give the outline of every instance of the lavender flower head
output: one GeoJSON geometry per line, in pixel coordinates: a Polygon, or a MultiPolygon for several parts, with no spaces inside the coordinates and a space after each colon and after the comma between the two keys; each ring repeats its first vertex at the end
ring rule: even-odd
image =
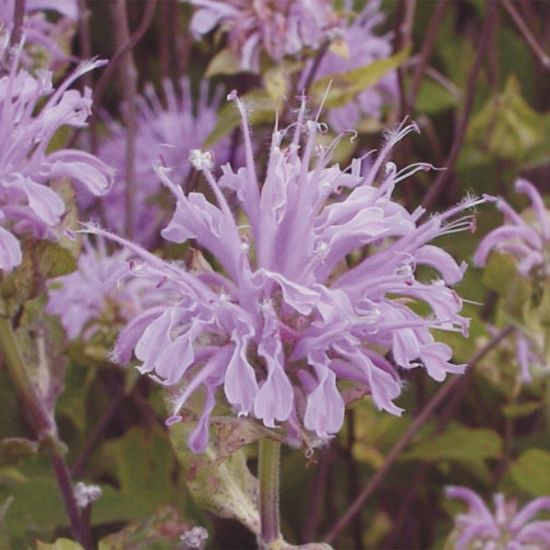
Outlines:
{"type": "Polygon", "coordinates": [[[140,314],[121,332],[113,354],[124,364],[135,354],[141,371],[165,386],[181,385],[168,423],[180,421],[180,412],[193,392],[203,389],[205,408],[188,442],[194,451],[202,451],[207,443],[209,417],[215,405],[217,388],[221,388],[236,414],[253,416],[269,428],[285,427],[290,441],[298,444],[309,437],[325,440],[342,428],[345,400],[336,381],[348,380],[371,397],[378,408],[398,415],[403,411],[394,402],[402,388],[399,371],[422,367],[438,382],[449,373],[463,373],[464,365],[451,364],[451,348],[435,340],[431,329],[467,332],[468,320],[460,316],[462,300],[449,286],[461,281],[465,268],[439,247],[428,243],[438,236],[472,228],[474,218],[460,213],[485,199],[471,199],[421,223],[422,207],[410,213],[391,198],[396,184],[417,171],[431,168],[422,162],[399,170],[388,158],[393,145],[417,127],[413,124],[390,131],[376,159],[363,172],[361,159],[355,159],[346,170],[330,163],[333,146],[323,147],[315,142],[324,125],[306,118],[304,100],[296,122],[286,129],[274,128],[267,170],[261,185],[254,161],[245,107],[233,91],[228,97],[240,108],[247,165],[236,172],[226,164],[219,179],[214,178],[212,154],[193,150],[189,160],[208,182],[216,202],[209,202],[202,193],[185,193],[170,177],[170,169],[158,165],[158,176],[177,198],[174,216],[162,233],[166,239],[180,244],[192,239],[218,261],[224,273],[215,272],[206,262],[191,271],[164,261],[121,238],[91,226],[90,232],[104,235],[126,246],[143,260],[139,276],[149,277],[152,286],[172,285],[180,298],[140,314]],[[346,257],[365,246],[368,253],[355,267],[346,270],[346,257]],[[434,268],[435,280],[423,281],[414,275],[417,264],[434,268]],[[225,193],[233,194],[246,217],[233,215],[225,193]],[[425,302],[433,313],[424,317],[409,307],[410,302],[425,302]]]}
{"type": "Polygon", "coordinates": [[[526,194],[531,202],[532,208],[536,218],[536,223],[530,223],[515,211],[511,207],[504,199],[499,199],[496,206],[503,214],[506,222],[501,226],[491,231],[481,242],[474,256],[474,263],[481,267],[485,265],[490,254],[493,250],[510,254],[518,260],[517,269],[521,275],[528,276],[533,270],[539,269],[544,276],[550,275],[550,216],[544,204],[542,197],[531,183],[524,179],[519,179],[515,186],[517,191],[526,194]]]}
{"type": "MultiPolygon", "coordinates": [[[[535,276],[546,277],[550,276],[550,215],[538,190],[528,180],[520,179],[515,183],[516,190],[527,195],[531,203],[534,220],[530,222],[528,217],[519,214],[503,199],[498,200],[497,207],[504,215],[505,223],[487,234],[481,242],[474,256],[474,263],[480,267],[485,266],[492,251],[507,253],[515,257],[518,272],[524,277],[535,276]]],[[[525,331],[519,326],[511,337],[515,342],[517,360],[520,370],[521,382],[528,383],[533,380],[533,373],[539,376],[547,374],[550,367],[549,363],[547,335],[536,326],[529,326],[525,331]]]]}
{"type": "MultiPolygon", "coordinates": [[[[153,167],[160,155],[169,166],[173,167],[173,177],[180,184],[185,184],[191,174],[191,167],[188,162],[189,151],[202,145],[215,125],[219,96],[209,102],[207,84],[201,87],[196,106],[192,103],[190,86],[185,78],[180,81],[181,95],[177,94],[171,82],[167,80],[162,84],[166,103],[164,107],[151,84],[146,86],[144,95],[138,98],[137,108],[136,161],[135,172],[136,188],[134,220],[132,224],[134,240],[144,245],[150,245],[157,236],[161,226],[166,224],[166,213],[156,199],[162,187],[153,167]]],[[[101,206],[108,227],[119,233],[123,232],[126,225],[125,197],[127,129],[112,119],[107,122],[110,136],[100,144],[98,156],[115,169],[117,174],[115,184],[101,206]]],[[[216,145],[215,154],[223,163],[228,160],[229,144],[227,139],[223,139],[216,145]]],[[[88,195],[80,194],[78,198],[80,207],[85,210],[94,206],[88,195]]]]}
{"type": "MultiPolygon", "coordinates": [[[[101,61],[84,62],[55,90],[52,84],[50,71],[38,71],[36,78],[22,69],[18,70],[16,58],[7,75],[0,77],[0,270],[8,272],[21,263],[22,257],[21,247],[16,236],[23,233],[31,233],[40,238],[51,238],[55,236],[55,230],[65,211],[64,203],[60,196],[45,184],[57,178],[70,178],[82,184],[87,190],[96,195],[104,194],[109,188],[112,178],[111,170],[95,156],[82,151],[63,149],[48,153],[47,149],[55,133],[61,126],[84,127],[91,110],[91,92],[88,88],[83,94],[76,90],[68,89],[72,82],[83,74],[105,63],[101,61]]],[[[5,43],[0,49],[0,60],[6,47],[5,43]]]]}
{"type": "Polygon", "coordinates": [[[265,52],[273,61],[279,62],[286,56],[295,56],[301,53],[305,48],[318,49],[340,23],[330,0],[228,0],[224,1],[212,0],[187,0],[198,8],[191,21],[190,29],[195,37],[201,37],[219,25],[226,31],[229,47],[240,59],[240,66],[243,70],[259,72],[261,53],[265,52]]]}
{"type": "Polygon", "coordinates": [[[484,550],[522,550],[531,549],[536,550],[550,547],[550,521],[532,519],[543,510],[550,510],[550,497],[543,497],[535,499],[518,511],[515,500],[506,501],[503,495],[499,493],[494,495],[494,514],[490,511],[481,498],[473,491],[464,487],[449,487],[446,492],[448,497],[463,500],[468,506],[468,511],[457,516],[455,520],[455,528],[457,532],[457,537],[455,545],[456,550],[466,550],[470,548],[480,548],[484,550]]]}
{"type": "Polygon", "coordinates": [[[128,261],[128,251],[121,250],[109,255],[104,240],[100,238],[95,246],[88,240],[84,240],[84,249],[79,258],[77,271],[49,281],[49,298],[46,310],[50,315],[58,315],[69,339],[74,340],[79,337],[89,339],[97,330],[99,320],[107,315],[114,324],[125,324],[148,306],[152,305],[152,295],[143,291],[143,284],[139,278],[134,277],[124,284],[121,283],[130,276],[131,266],[128,261]]]}
{"type": "MultiPolygon", "coordinates": [[[[77,0],[25,0],[25,14],[22,29],[25,36],[26,49],[21,53],[21,61],[27,67],[33,64],[33,54],[37,53],[41,56],[46,58],[44,65],[51,68],[54,63],[71,60],[71,56],[61,49],[60,42],[68,37],[75,26],[78,18],[78,5],[77,0]],[[50,11],[56,14],[57,18],[55,22],[46,17],[45,11],[50,11]]],[[[16,0],[0,0],[0,27],[11,30],[14,17],[16,0]]]]}
{"type": "MultiPolygon", "coordinates": [[[[391,35],[377,36],[374,29],[384,21],[384,15],[380,12],[380,0],[370,0],[360,13],[355,16],[348,25],[343,27],[340,32],[341,40],[345,43],[347,50],[347,56],[329,50],[325,52],[315,73],[318,78],[343,73],[366,66],[377,60],[389,57],[392,53],[391,35]]],[[[361,117],[365,115],[376,119],[380,119],[384,105],[394,102],[398,94],[397,73],[393,71],[381,78],[377,84],[362,91],[353,99],[344,106],[331,109],[328,115],[328,121],[333,128],[340,132],[357,128],[361,117]]],[[[311,60],[303,75],[309,74],[312,65],[315,61],[311,60]]],[[[346,2],[351,13],[351,2],[346,2]]]]}

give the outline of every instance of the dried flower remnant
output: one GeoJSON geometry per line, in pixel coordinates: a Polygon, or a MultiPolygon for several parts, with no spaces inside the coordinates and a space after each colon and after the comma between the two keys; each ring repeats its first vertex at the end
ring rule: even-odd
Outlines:
{"type": "MultiPolygon", "coordinates": [[[[107,192],[112,182],[112,170],[96,157],[83,151],[60,149],[50,153],[46,151],[55,133],[63,126],[84,127],[92,105],[91,92],[88,88],[83,94],[69,87],[80,75],[103,65],[103,61],[83,62],[57,89],[53,87],[49,71],[38,71],[36,78],[17,66],[16,58],[7,75],[0,78],[0,222],[0,270],[8,272],[21,263],[22,257],[21,248],[16,235],[30,233],[40,238],[55,238],[55,229],[65,211],[65,206],[61,197],[46,185],[53,179],[67,177],[83,185],[85,189],[96,196],[107,192]]],[[[0,51],[1,59],[6,47],[5,42],[0,51]]]]}
{"type": "MultiPolygon", "coordinates": [[[[25,14],[22,30],[25,37],[25,48],[21,54],[21,63],[27,67],[33,65],[37,59],[43,61],[40,65],[51,68],[56,63],[71,60],[70,54],[64,51],[61,45],[62,42],[67,42],[75,27],[78,19],[78,0],[25,0],[25,14]],[[46,14],[48,10],[56,15],[56,20],[52,21],[46,14]]],[[[0,5],[0,26],[11,31],[16,1],[14,0],[1,0],[0,5]]]]}
{"type": "Polygon", "coordinates": [[[466,550],[470,548],[500,548],[504,550],[541,549],[550,547],[550,521],[532,519],[543,510],[550,510],[550,497],[543,497],[535,499],[518,511],[516,501],[512,499],[507,501],[501,493],[494,495],[494,514],[490,511],[478,494],[465,487],[449,487],[446,492],[448,497],[463,500],[468,506],[468,511],[457,516],[455,520],[455,528],[457,535],[455,546],[456,550],[466,550]]]}
{"type": "Polygon", "coordinates": [[[195,37],[200,37],[209,32],[219,25],[227,34],[227,41],[230,48],[240,59],[240,66],[243,70],[259,72],[261,53],[265,52],[273,61],[279,62],[286,56],[297,56],[305,49],[318,49],[340,25],[340,19],[334,11],[330,0],[230,0],[225,1],[209,0],[186,0],[197,8],[191,21],[190,28],[195,37]]]}
{"type": "MultiPolygon", "coordinates": [[[[322,56],[316,72],[316,77],[326,77],[365,67],[377,60],[389,57],[392,53],[391,35],[378,36],[375,32],[375,28],[384,22],[384,16],[380,10],[380,2],[376,0],[370,0],[360,13],[353,16],[348,25],[343,27],[340,33],[340,39],[345,46],[345,52],[336,52],[329,50],[322,56]]],[[[381,118],[384,106],[394,102],[398,96],[397,72],[393,71],[381,78],[379,82],[373,86],[366,88],[344,106],[333,108],[328,113],[328,121],[332,128],[340,132],[357,128],[362,117],[367,116],[377,120],[381,118]]],[[[303,74],[308,75],[314,61],[310,61],[303,74]]]]}
{"type": "Polygon", "coordinates": [[[245,110],[235,91],[228,96],[237,103],[242,117],[247,164],[235,173],[229,165],[222,167],[222,176],[216,181],[212,173],[212,157],[208,152],[193,151],[189,159],[209,183],[216,205],[199,192],[186,195],[170,178],[170,169],[158,166],[158,175],[177,199],[175,215],[161,234],[170,241],[182,243],[191,238],[217,260],[225,273],[217,273],[204,262],[202,269],[188,271],[153,256],[132,243],[91,226],[90,232],[106,235],[145,259],[142,276],[148,275],[153,286],[166,281],[179,290],[180,298],[136,317],[121,333],[114,351],[120,362],[128,362],[133,352],[141,364],[138,369],[168,387],[184,383],[173,405],[173,415],[168,422],[176,422],[190,395],[202,388],[205,396],[203,413],[188,441],[194,451],[202,451],[207,443],[209,416],[214,407],[216,390],[222,386],[227,400],[238,415],[252,415],[270,428],[285,425],[290,442],[298,444],[305,433],[324,442],[339,430],[343,423],[345,403],[336,381],[348,380],[370,395],[378,408],[399,415],[402,411],[394,402],[401,392],[400,371],[423,366],[434,380],[442,381],[448,372],[463,373],[464,365],[451,364],[451,348],[435,340],[431,329],[467,332],[469,321],[460,315],[462,300],[449,286],[461,281],[465,268],[439,247],[428,243],[439,236],[473,228],[473,216],[461,213],[485,199],[468,198],[465,202],[420,224],[423,208],[410,213],[391,198],[395,185],[416,171],[431,168],[423,162],[399,170],[388,158],[393,146],[417,127],[412,123],[389,132],[378,156],[363,174],[361,159],[355,159],[347,170],[330,164],[332,148],[317,145],[319,122],[305,119],[305,100],[295,123],[285,130],[274,129],[266,175],[259,186],[245,110]],[[368,256],[351,269],[344,269],[346,255],[368,246],[368,256]],[[414,274],[418,264],[429,266],[441,276],[430,282],[419,281],[414,274]],[[223,191],[233,192],[247,219],[234,217],[223,191]],[[416,301],[428,304],[433,313],[423,317],[407,305],[416,301]],[[391,349],[393,364],[385,357],[391,349]]]}
{"type": "Polygon", "coordinates": [[[91,504],[99,499],[102,495],[102,490],[100,486],[89,484],[89,485],[82,482],[78,482],[74,487],[74,493],[77,504],[79,508],[83,509],[87,507],[91,504]]]}
{"type": "Polygon", "coordinates": [[[206,542],[208,538],[208,533],[205,528],[200,526],[196,526],[191,529],[187,531],[180,535],[180,539],[182,542],[183,550],[202,550],[205,546],[206,542]]]}
{"type": "MultiPolygon", "coordinates": [[[[201,87],[197,103],[193,105],[190,87],[187,79],[181,79],[180,84],[181,94],[178,94],[171,82],[165,80],[162,91],[166,101],[164,105],[152,86],[147,84],[144,94],[138,98],[137,112],[136,157],[135,176],[136,182],[135,219],[132,225],[134,238],[143,245],[149,245],[157,238],[160,228],[167,223],[167,215],[157,198],[162,186],[153,168],[160,155],[164,163],[173,168],[173,177],[179,183],[186,183],[192,170],[187,160],[191,150],[201,146],[215,125],[219,98],[215,96],[212,101],[208,102],[208,88],[206,83],[201,87]]],[[[113,188],[101,205],[101,211],[105,217],[107,226],[119,233],[123,232],[125,225],[125,183],[127,130],[113,119],[108,119],[109,136],[100,145],[98,156],[116,169],[117,176],[113,188]]],[[[227,139],[222,139],[214,150],[217,160],[224,162],[228,160],[229,144],[227,139]]],[[[88,195],[79,194],[79,206],[94,217],[93,209],[98,205],[93,203],[88,195]]]]}

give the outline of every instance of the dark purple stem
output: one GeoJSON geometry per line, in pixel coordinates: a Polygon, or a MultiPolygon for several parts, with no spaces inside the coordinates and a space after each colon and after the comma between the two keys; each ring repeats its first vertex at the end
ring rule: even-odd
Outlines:
{"type": "Polygon", "coordinates": [[[11,33],[9,42],[10,46],[16,46],[20,43],[22,36],[22,29],[24,18],[26,6],[26,0],[15,0],[14,10],[13,15],[13,25],[11,33]]]}
{"type": "Polygon", "coordinates": [[[57,480],[58,486],[63,498],[65,507],[71,526],[73,534],[75,537],[86,550],[93,548],[90,533],[88,527],[82,520],[82,516],[75,499],[70,473],[63,457],[53,451],[50,456],[51,464],[57,480]]]}

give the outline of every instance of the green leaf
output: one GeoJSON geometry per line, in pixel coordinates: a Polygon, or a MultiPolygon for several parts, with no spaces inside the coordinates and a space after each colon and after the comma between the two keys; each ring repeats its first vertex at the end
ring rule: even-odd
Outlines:
{"type": "Polygon", "coordinates": [[[59,538],[53,544],[37,541],[36,550],[84,550],[82,546],[78,543],[72,540],[64,538],[59,538]]]}
{"type": "Polygon", "coordinates": [[[363,90],[375,84],[385,75],[390,71],[401,65],[409,57],[410,49],[406,48],[395,54],[387,58],[377,60],[366,66],[355,69],[346,72],[331,74],[316,81],[311,85],[310,94],[316,104],[320,104],[330,84],[330,88],[325,103],[326,107],[330,108],[339,107],[347,103],[363,90]]]}
{"type": "Polygon", "coordinates": [[[63,246],[55,242],[42,240],[37,243],[34,247],[34,256],[37,261],[37,267],[44,278],[52,278],[57,277],[71,273],[77,269],[77,262],[72,252],[63,246]]]}
{"type": "Polygon", "coordinates": [[[0,550],[10,550],[12,547],[10,543],[9,531],[8,531],[5,518],[8,511],[13,501],[13,497],[9,495],[0,506],[0,550]]]}
{"type": "MultiPolygon", "coordinates": [[[[170,443],[164,431],[157,429],[146,430],[138,427],[134,427],[125,433],[123,437],[104,446],[104,458],[108,460],[111,468],[120,486],[120,493],[132,498],[148,514],[153,513],[159,506],[174,503],[175,495],[172,471],[174,464],[174,460],[170,443]]],[[[95,507],[99,508],[99,500],[95,507]]]]}
{"type": "Polygon", "coordinates": [[[522,161],[529,159],[531,150],[538,149],[545,139],[544,126],[541,116],[531,108],[522,96],[519,81],[512,75],[508,78],[503,92],[490,98],[472,119],[469,125],[467,135],[467,144],[487,153],[491,157],[505,160],[522,161]]]}
{"type": "MultiPolygon", "coordinates": [[[[249,121],[250,125],[255,125],[274,121],[277,106],[272,97],[264,89],[255,89],[245,95],[241,98],[247,108],[249,121]]],[[[241,118],[238,109],[232,101],[226,103],[219,111],[216,125],[205,141],[203,146],[209,148],[241,124],[241,118]]]]}
{"type": "Polygon", "coordinates": [[[282,65],[276,65],[267,69],[263,76],[263,81],[265,89],[273,100],[276,101],[286,96],[288,89],[288,77],[282,65]]]}
{"type": "Polygon", "coordinates": [[[40,535],[46,537],[58,526],[68,526],[68,521],[64,510],[64,506],[56,483],[53,478],[25,478],[16,484],[12,483],[6,486],[0,486],[0,500],[13,496],[13,502],[10,508],[8,517],[9,521],[9,531],[14,543],[18,540],[26,539],[30,536],[40,535]]]}
{"type": "Polygon", "coordinates": [[[257,479],[251,474],[247,467],[245,453],[241,450],[236,452],[227,458],[221,458],[221,453],[212,440],[203,454],[195,454],[188,448],[187,441],[191,426],[186,422],[180,422],[170,428],[171,439],[178,458],[183,468],[188,488],[199,505],[213,512],[219,516],[238,520],[255,534],[259,534],[260,522],[257,504],[259,487],[257,479]]]}
{"type": "Polygon", "coordinates": [[[22,459],[36,453],[38,449],[38,444],[34,441],[18,437],[11,437],[9,438],[5,438],[0,441],[0,466],[14,465],[22,459]]]}
{"type": "Polygon", "coordinates": [[[439,84],[428,79],[424,79],[416,100],[415,109],[419,112],[429,114],[434,114],[456,107],[458,103],[459,98],[453,95],[445,88],[439,84]]]}
{"type": "Polygon", "coordinates": [[[514,403],[502,406],[503,415],[509,418],[520,418],[525,416],[529,416],[541,408],[544,404],[543,402],[535,401],[530,401],[522,403],[514,403]]]}
{"type": "Polygon", "coordinates": [[[445,460],[459,462],[479,462],[500,456],[502,449],[502,442],[498,433],[488,429],[472,429],[454,423],[442,434],[424,440],[416,444],[407,452],[402,455],[402,460],[420,460],[430,462],[444,461],[445,460]]]}
{"type": "Polygon", "coordinates": [[[188,529],[188,525],[181,520],[176,510],[171,507],[163,507],[147,520],[131,524],[121,531],[108,536],[99,541],[99,550],[123,550],[127,549],[138,550],[170,550],[176,546],[175,541],[181,533],[188,529]]]}
{"type": "Polygon", "coordinates": [[[230,48],[224,48],[213,57],[208,66],[205,73],[204,78],[211,78],[217,75],[231,75],[243,72],[240,66],[240,59],[232,52],[230,48]]]}
{"type": "Polygon", "coordinates": [[[546,496],[550,494],[550,477],[548,474],[550,471],[550,452],[539,449],[530,449],[522,453],[519,458],[510,468],[510,473],[513,480],[521,489],[536,497],[542,496],[546,496]]]}
{"type": "Polygon", "coordinates": [[[246,445],[257,442],[264,437],[272,436],[270,431],[257,422],[248,418],[238,418],[226,416],[211,417],[210,429],[211,435],[215,442],[218,460],[222,460],[228,457],[246,445]]]}

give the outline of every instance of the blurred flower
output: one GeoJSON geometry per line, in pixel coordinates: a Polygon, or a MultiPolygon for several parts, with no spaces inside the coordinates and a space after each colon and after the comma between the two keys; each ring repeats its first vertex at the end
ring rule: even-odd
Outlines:
{"type": "MultiPolygon", "coordinates": [[[[524,277],[534,277],[533,296],[540,293],[540,283],[544,287],[544,279],[550,275],[550,216],[537,189],[528,180],[520,179],[515,184],[516,190],[529,196],[533,210],[521,216],[503,199],[498,200],[497,207],[504,215],[505,223],[487,234],[481,242],[474,256],[474,263],[480,267],[485,266],[492,251],[510,254],[515,259],[518,272],[524,277]]],[[[515,343],[516,356],[521,375],[521,382],[528,383],[533,380],[533,374],[538,375],[546,374],[549,368],[548,361],[547,335],[542,326],[538,325],[536,316],[526,315],[526,327],[519,323],[511,338],[515,343]]]]}
{"type": "MultiPolygon", "coordinates": [[[[492,355],[487,358],[484,371],[493,382],[498,384],[500,380],[508,375],[508,365],[515,374],[514,378],[518,384],[529,384],[535,379],[547,376],[550,372],[550,366],[546,360],[544,351],[546,338],[544,333],[536,330],[532,327],[526,327],[516,326],[515,329],[507,339],[499,345],[492,355]],[[515,355],[515,362],[512,360],[515,355]]],[[[496,336],[500,330],[488,324],[487,331],[492,336],[496,336]]]]}
{"type": "MultiPolygon", "coordinates": [[[[219,96],[208,102],[208,89],[206,83],[201,86],[198,101],[193,105],[190,87],[186,78],[180,81],[181,95],[178,95],[171,82],[167,80],[162,84],[166,103],[165,107],[151,85],[146,86],[144,95],[138,98],[138,118],[137,122],[135,179],[136,183],[135,210],[133,228],[133,239],[145,245],[150,245],[158,236],[159,229],[166,223],[166,213],[157,199],[162,186],[153,168],[160,155],[168,165],[173,167],[173,177],[179,183],[185,183],[191,175],[191,167],[188,162],[189,151],[202,145],[216,124],[219,96]]],[[[97,155],[116,169],[117,178],[111,191],[101,204],[101,210],[108,227],[121,234],[125,229],[125,186],[127,129],[110,118],[107,123],[110,134],[101,144],[97,155]]],[[[223,139],[216,145],[215,152],[220,162],[227,162],[230,151],[228,139],[223,139]]],[[[78,197],[81,208],[95,207],[88,196],[82,194],[78,197]]]]}
{"type": "MultiPolygon", "coordinates": [[[[33,65],[33,54],[38,53],[46,58],[45,62],[40,65],[51,68],[54,63],[71,59],[70,55],[63,50],[60,44],[63,40],[68,41],[67,38],[75,27],[78,16],[78,5],[77,0],[25,0],[25,16],[22,29],[25,39],[26,48],[21,54],[21,61],[26,66],[33,65]],[[57,14],[57,20],[53,21],[47,17],[45,11],[50,11],[57,14]]],[[[13,23],[15,4],[15,0],[0,0],[0,26],[10,30],[13,23]]]]}
{"type": "Polygon", "coordinates": [[[190,395],[202,387],[205,396],[203,413],[188,442],[193,450],[201,451],[207,443],[209,416],[215,405],[215,392],[220,386],[237,414],[254,416],[271,429],[284,422],[291,442],[298,444],[304,430],[324,441],[342,427],[345,404],[336,380],[347,380],[371,395],[377,407],[397,415],[403,411],[393,403],[403,387],[396,367],[406,370],[423,366],[434,380],[442,381],[448,372],[463,373],[464,365],[451,364],[451,347],[435,341],[430,329],[467,332],[468,320],[459,315],[463,301],[449,286],[461,281],[465,268],[441,248],[427,243],[439,236],[473,228],[473,217],[457,215],[485,199],[468,198],[465,202],[420,224],[423,208],[410,212],[390,198],[396,184],[417,171],[432,167],[420,162],[400,170],[388,159],[392,146],[417,127],[413,124],[390,131],[378,156],[363,174],[361,159],[355,159],[347,170],[329,164],[335,143],[327,147],[317,145],[318,130],[325,128],[315,120],[306,120],[304,100],[297,121],[285,130],[274,129],[266,175],[259,185],[244,108],[234,91],[228,97],[237,103],[243,122],[246,165],[235,173],[229,165],[222,167],[222,175],[217,182],[212,174],[213,158],[209,152],[193,151],[189,160],[208,182],[217,204],[210,203],[202,193],[185,194],[170,178],[170,169],[159,165],[158,176],[177,198],[175,215],[162,233],[165,238],[178,244],[192,239],[218,262],[224,274],[215,272],[205,260],[191,271],[160,259],[129,242],[93,226],[88,231],[107,236],[142,258],[140,277],[149,277],[153,287],[170,283],[179,293],[179,299],[137,316],[121,333],[113,353],[122,364],[129,360],[133,352],[141,364],[138,369],[166,386],[184,383],[173,404],[173,415],[167,422],[176,422],[190,395]],[[222,189],[234,193],[248,220],[233,215],[222,189]],[[441,276],[430,282],[419,281],[414,271],[420,263],[441,276]],[[347,268],[347,257],[359,250],[369,251],[354,268],[347,268]],[[408,305],[424,301],[433,313],[424,317],[408,305]],[[386,357],[390,349],[393,361],[386,357]]]}
{"type": "MultiPolygon", "coordinates": [[[[52,84],[50,71],[38,71],[36,78],[23,70],[17,70],[17,58],[7,75],[0,78],[0,223],[0,270],[10,271],[22,261],[20,245],[15,235],[30,232],[41,238],[54,236],[53,229],[60,221],[65,209],[63,201],[57,193],[45,185],[52,179],[67,177],[83,184],[86,189],[96,195],[104,194],[109,188],[112,176],[111,171],[104,163],[91,154],[78,150],[60,149],[48,154],[47,150],[55,134],[62,126],[83,127],[91,111],[92,100],[89,88],[82,94],[76,90],[68,89],[72,82],[83,74],[105,63],[101,61],[83,62],[56,90],[52,84]]],[[[0,48],[0,59],[6,46],[0,48]]]]}
{"type": "Polygon", "coordinates": [[[446,492],[448,497],[462,499],[468,506],[468,512],[458,515],[455,520],[455,528],[458,534],[455,545],[456,550],[465,550],[469,548],[495,549],[512,550],[541,549],[550,547],[550,521],[539,520],[531,521],[535,516],[543,510],[550,510],[550,497],[543,497],[535,499],[518,511],[515,500],[506,501],[503,495],[499,493],[494,495],[494,515],[488,508],[480,497],[473,491],[464,487],[449,487],[446,492]]]}
{"type": "Polygon", "coordinates": [[[98,328],[97,322],[106,315],[120,325],[129,321],[145,308],[153,304],[154,296],[150,291],[144,293],[144,285],[139,278],[133,277],[123,285],[122,282],[130,277],[132,264],[128,262],[128,251],[122,250],[108,255],[104,240],[100,238],[95,248],[89,240],[84,240],[84,249],[79,258],[77,271],[49,281],[49,299],[46,309],[47,313],[59,316],[69,339],[73,340],[79,337],[89,339],[98,328]]]}
{"type": "Polygon", "coordinates": [[[542,197],[531,183],[524,179],[520,179],[515,183],[516,190],[527,195],[531,202],[536,219],[535,223],[528,223],[527,219],[521,216],[503,199],[498,199],[497,208],[504,214],[505,223],[498,228],[491,231],[481,242],[474,256],[474,263],[478,266],[484,266],[491,251],[493,250],[510,254],[518,260],[517,269],[521,275],[528,276],[533,269],[537,268],[541,270],[544,275],[550,275],[550,262],[548,256],[550,252],[550,216],[544,204],[542,197]]]}
{"type": "MultiPolygon", "coordinates": [[[[389,57],[392,53],[391,35],[377,36],[373,30],[384,21],[384,17],[380,10],[380,0],[370,0],[363,9],[361,13],[353,17],[348,25],[343,27],[340,32],[341,41],[345,46],[345,52],[338,52],[328,50],[323,54],[316,72],[316,77],[325,77],[342,73],[370,65],[374,61],[389,57]]],[[[393,71],[381,78],[376,85],[366,88],[344,106],[331,109],[328,114],[328,121],[333,128],[340,132],[356,128],[363,114],[379,120],[383,106],[395,102],[398,95],[397,73],[393,71]]],[[[315,60],[311,60],[303,74],[308,75],[315,60]]]]}
{"type": "Polygon", "coordinates": [[[287,55],[295,56],[301,53],[305,48],[318,49],[326,39],[330,37],[330,31],[339,25],[339,19],[333,9],[331,0],[228,0],[224,1],[212,0],[186,0],[198,8],[191,19],[190,29],[195,37],[200,37],[219,25],[227,32],[228,45],[240,59],[240,69],[259,72],[260,53],[264,50],[272,60],[279,62],[287,55]]]}

